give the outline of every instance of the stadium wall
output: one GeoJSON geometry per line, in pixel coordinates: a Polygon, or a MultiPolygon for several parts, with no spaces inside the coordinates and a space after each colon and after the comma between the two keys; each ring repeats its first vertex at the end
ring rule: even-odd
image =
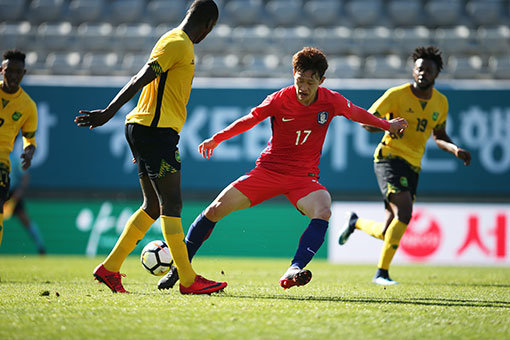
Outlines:
{"type": "MultiPolygon", "coordinates": [[[[77,127],[73,121],[80,109],[95,109],[105,107],[127,79],[107,78],[92,81],[88,78],[48,78],[34,77],[24,82],[24,88],[37,103],[39,112],[38,149],[32,167],[32,190],[92,191],[97,190],[128,191],[137,189],[136,168],[124,136],[124,117],[136,104],[136,98],[128,103],[110,123],[93,131],[77,127]]],[[[486,197],[510,198],[510,105],[508,101],[510,82],[463,81],[438,84],[439,89],[449,98],[450,110],[447,127],[448,132],[455,142],[471,151],[473,158],[471,166],[465,168],[462,163],[439,149],[431,139],[424,158],[419,191],[421,196],[434,195],[481,198],[486,197]]],[[[249,131],[221,144],[211,160],[203,160],[197,150],[198,144],[257,105],[269,94],[291,82],[283,80],[197,79],[188,106],[188,119],[182,132],[179,146],[183,165],[182,186],[184,191],[217,191],[254,166],[255,159],[266,145],[271,133],[268,119],[249,131]]],[[[381,135],[368,133],[357,124],[337,116],[330,127],[321,162],[321,181],[331,192],[346,195],[379,195],[372,165],[372,155],[381,135]]],[[[327,80],[326,86],[339,91],[354,103],[367,108],[389,87],[405,82],[405,80],[363,80],[349,81],[327,80]]]]}
{"type": "MultiPolygon", "coordinates": [[[[137,199],[96,199],[95,192],[109,191],[113,193],[138,192],[136,170],[124,137],[123,117],[137,103],[135,98],[108,124],[92,131],[76,127],[73,121],[79,110],[102,108],[109,102],[127,79],[123,78],[53,78],[28,77],[23,86],[37,103],[39,112],[38,149],[31,171],[32,179],[27,205],[30,216],[39,225],[50,254],[83,254],[91,256],[106,254],[112,248],[128,217],[141,203],[137,199]],[[65,195],[59,197],[49,193],[55,191],[65,195]]],[[[439,89],[448,96],[450,103],[448,131],[453,140],[471,151],[473,156],[472,166],[467,167],[431,143],[424,160],[419,190],[419,200],[489,202],[510,202],[510,106],[507,99],[510,88],[510,82],[471,82],[446,82],[438,84],[439,89]]],[[[183,165],[183,193],[204,192],[207,197],[202,201],[184,201],[183,224],[185,230],[196,216],[224,186],[253,167],[255,159],[265,146],[270,135],[269,122],[263,122],[246,133],[222,144],[210,160],[202,160],[196,149],[200,142],[259,104],[268,94],[291,83],[284,80],[196,79],[188,107],[188,120],[181,134],[180,148],[183,165]]],[[[337,229],[341,224],[346,209],[366,209],[351,200],[375,198],[368,211],[375,216],[383,211],[372,166],[372,154],[381,134],[368,134],[358,125],[338,116],[331,126],[323,152],[321,167],[321,180],[336,197],[341,196],[346,202],[335,202],[329,238],[316,256],[336,262],[365,262],[368,258],[355,256],[346,260],[345,253],[335,243],[337,229]]],[[[292,258],[300,236],[307,225],[307,220],[288,203],[277,199],[231,215],[219,224],[213,236],[200,251],[201,256],[260,256],[292,258]]],[[[510,208],[506,204],[501,211],[487,210],[484,204],[463,204],[452,208],[450,218],[446,220],[444,210],[437,216],[426,206],[428,224],[411,235],[423,236],[424,243],[437,241],[437,235],[427,234],[431,225],[437,220],[446,236],[451,226],[460,235],[476,237],[469,245],[469,252],[480,252],[486,263],[509,263],[510,208]],[[478,217],[480,229],[474,229],[473,218],[478,217]],[[468,215],[468,211],[477,212],[475,217],[468,215]]],[[[358,105],[368,108],[388,87],[400,84],[406,80],[327,80],[325,86],[337,90],[358,105]]],[[[27,234],[15,218],[5,221],[5,231],[0,254],[28,254],[36,252],[27,234]]],[[[454,257],[458,241],[445,248],[437,248],[451,253],[448,260],[432,257],[425,259],[411,258],[402,253],[396,261],[476,264],[480,261],[457,261],[454,257]]],[[[138,254],[144,244],[152,239],[161,239],[160,227],[157,222],[133,254],[138,254]]],[[[370,261],[375,263],[380,248],[361,239],[361,252],[371,248],[370,261]]]]}

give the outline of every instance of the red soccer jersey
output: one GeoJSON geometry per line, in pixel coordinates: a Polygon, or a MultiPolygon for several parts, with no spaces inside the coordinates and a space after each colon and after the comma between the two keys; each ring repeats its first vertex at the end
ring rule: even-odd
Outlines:
{"type": "Polygon", "coordinates": [[[387,130],[389,126],[388,122],[378,118],[353,104],[339,93],[323,87],[318,87],[318,99],[312,104],[306,107],[297,100],[295,86],[289,86],[270,95],[258,106],[252,109],[250,116],[241,119],[241,124],[226,129],[218,133],[213,137],[216,141],[220,142],[246,130],[267,117],[271,117],[272,137],[256,162],[257,165],[269,170],[288,175],[303,176],[314,176],[318,177],[321,152],[328,128],[334,116],[340,116],[387,130]]]}
{"type": "Polygon", "coordinates": [[[319,172],[318,168],[323,145],[328,128],[334,116],[343,115],[349,118],[352,104],[340,94],[319,86],[317,100],[309,106],[302,105],[297,99],[295,87],[290,86],[268,96],[260,105],[252,110],[252,115],[260,120],[271,116],[272,138],[255,163],[269,170],[290,175],[307,176],[318,176],[319,172]]]}

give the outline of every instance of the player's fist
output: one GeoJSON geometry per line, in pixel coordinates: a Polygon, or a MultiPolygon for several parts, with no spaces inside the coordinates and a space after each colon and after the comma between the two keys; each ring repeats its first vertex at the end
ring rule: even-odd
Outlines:
{"type": "Polygon", "coordinates": [[[389,132],[392,133],[401,135],[406,128],[408,127],[408,123],[407,122],[404,118],[400,117],[398,117],[393,119],[392,119],[389,121],[390,125],[389,132]]]}
{"type": "Polygon", "coordinates": [[[470,152],[461,148],[457,148],[456,153],[455,152],[456,157],[462,160],[466,166],[470,164],[471,158],[470,152]]]}

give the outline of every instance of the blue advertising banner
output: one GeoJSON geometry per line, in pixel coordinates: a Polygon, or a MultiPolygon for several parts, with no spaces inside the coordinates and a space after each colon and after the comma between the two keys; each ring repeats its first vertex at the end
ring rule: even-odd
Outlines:
{"type": "MultiPolygon", "coordinates": [[[[77,127],[73,121],[80,109],[96,109],[105,107],[121,87],[116,84],[111,86],[81,85],[39,85],[32,81],[22,86],[37,103],[39,112],[38,147],[32,170],[32,187],[38,189],[88,189],[115,190],[134,189],[138,187],[136,168],[124,136],[124,117],[136,104],[136,98],[130,102],[105,126],[92,130],[77,127]]],[[[431,138],[422,165],[419,194],[436,194],[476,196],[510,196],[510,104],[508,100],[509,89],[474,89],[438,88],[449,98],[450,110],[447,126],[448,133],[456,143],[472,152],[473,162],[466,168],[460,160],[437,148],[431,138]]],[[[193,89],[188,107],[188,119],[181,134],[180,147],[182,163],[182,190],[219,190],[254,166],[254,162],[272,134],[269,120],[264,121],[245,133],[223,143],[216,149],[212,159],[203,160],[197,150],[198,144],[243,115],[280,87],[241,87],[216,85],[212,87],[200,86],[193,89]]],[[[323,149],[321,164],[321,181],[330,191],[346,194],[378,194],[378,188],[373,171],[372,154],[382,134],[369,134],[357,124],[342,117],[336,117],[331,125],[323,149]]],[[[360,106],[367,108],[385,91],[381,88],[343,89],[338,86],[329,86],[360,106]]]]}

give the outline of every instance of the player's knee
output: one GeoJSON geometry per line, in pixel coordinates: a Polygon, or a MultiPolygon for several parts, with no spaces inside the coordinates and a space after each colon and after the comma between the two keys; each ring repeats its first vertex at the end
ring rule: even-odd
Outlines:
{"type": "Polygon", "coordinates": [[[148,202],[144,202],[143,206],[142,204],[142,209],[153,219],[155,220],[156,219],[160,216],[160,209],[159,202],[155,202],[155,204],[149,204],[148,202]]]}
{"type": "Polygon", "coordinates": [[[398,220],[408,225],[412,217],[412,205],[411,207],[407,207],[399,209],[398,212],[397,216],[398,220]]]}
{"type": "Polygon", "coordinates": [[[330,221],[329,220],[331,216],[331,209],[328,207],[321,207],[316,213],[315,219],[316,218],[321,219],[326,221],[330,221]]]}
{"type": "Polygon", "coordinates": [[[214,202],[211,204],[205,209],[204,214],[208,219],[215,222],[220,220],[223,216],[221,204],[222,203],[216,202],[214,202]]]}

